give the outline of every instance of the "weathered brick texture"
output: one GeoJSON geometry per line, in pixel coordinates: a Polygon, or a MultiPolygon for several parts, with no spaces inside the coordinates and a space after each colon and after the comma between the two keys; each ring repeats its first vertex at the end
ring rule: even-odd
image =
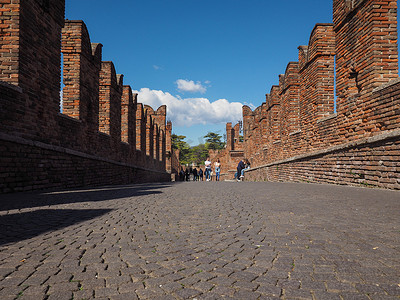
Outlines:
{"type": "Polygon", "coordinates": [[[0,5],[2,40],[0,44],[0,144],[0,192],[20,191],[41,188],[56,188],[89,185],[171,180],[171,175],[167,172],[166,127],[166,107],[162,106],[154,114],[147,114],[130,87],[123,84],[123,75],[117,75],[113,62],[102,62],[102,45],[91,43],[88,31],[83,21],[64,21],[64,0],[47,1],[27,0],[23,1],[2,1],[0,5]],[[60,94],[61,62],[63,66],[62,114],[60,112],[60,94]],[[152,149],[147,156],[146,149],[152,149]]]}
{"type": "Polygon", "coordinates": [[[311,33],[308,46],[299,46],[299,61],[288,64],[284,75],[279,75],[279,86],[272,86],[270,94],[266,94],[266,102],[253,111],[247,106],[243,106],[244,142],[245,157],[250,159],[253,169],[246,172],[246,179],[251,180],[285,180],[355,184],[400,189],[399,129],[400,125],[400,82],[398,78],[397,19],[397,2],[393,0],[333,0],[333,24],[317,24],[311,33]],[[336,79],[336,113],[334,88],[336,79]]]}

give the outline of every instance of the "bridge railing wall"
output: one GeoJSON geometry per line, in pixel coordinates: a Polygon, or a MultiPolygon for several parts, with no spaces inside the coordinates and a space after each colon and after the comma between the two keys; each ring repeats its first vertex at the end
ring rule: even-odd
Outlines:
{"type": "Polygon", "coordinates": [[[101,184],[170,180],[170,175],[166,170],[166,137],[165,126],[166,107],[162,106],[154,113],[153,109],[144,110],[130,86],[123,83],[123,75],[117,74],[112,61],[102,61],[102,44],[91,43],[88,31],[83,21],[64,20],[65,0],[46,1],[28,0],[18,2],[6,1],[1,4],[2,30],[4,37],[0,45],[0,81],[0,191],[4,192],[101,184]]]}
{"type": "Polygon", "coordinates": [[[299,47],[299,61],[288,63],[285,74],[279,76],[279,86],[273,86],[270,93],[266,95],[266,103],[253,111],[245,105],[243,109],[243,118],[245,133],[244,140],[245,156],[250,159],[255,168],[247,173],[247,179],[256,179],[324,181],[324,176],[333,182],[376,185],[381,187],[400,188],[400,177],[399,172],[400,150],[398,146],[400,123],[400,105],[398,71],[397,26],[397,1],[360,0],[356,1],[333,0],[333,24],[317,24],[311,33],[308,45],[299,47]],[[342,158],[347,156],[360,158],[353,161],[342,158]],[[324,155],[330,159],[324,167],[324,155]],[[360,176],[344,175],[357,172],[360,176]],[[300,162],[307,162],[309,166],[305,167],[300,162]],[[336,81],[336,100],[334,89],[336,81]],[[366,167],[360,168],[360,164],[366,167]]]}

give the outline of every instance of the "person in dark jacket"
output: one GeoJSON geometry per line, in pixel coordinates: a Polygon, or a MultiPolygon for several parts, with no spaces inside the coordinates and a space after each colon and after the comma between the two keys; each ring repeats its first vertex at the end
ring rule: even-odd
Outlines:
{"type": "Polygon", "coordinates": [[[240,181],[240,177],[243,169],[245,169],[245,165],[243,160],[240,160],[239,164],[238,162],[237,171],[237,175],[236,177],[237,181],[240,181]]]}
{"type": "Polygon", "coordinates": [[[190,179],[190,171],[189,167],[187,167],[185,173],[186,181],[189,181],[190,179]]]}
{"type": "Polygon", "coordinates": [[[184,181],[185,179],[185,173],[182,167],[179,173],[179,175],[180,181],[184,181]]]}

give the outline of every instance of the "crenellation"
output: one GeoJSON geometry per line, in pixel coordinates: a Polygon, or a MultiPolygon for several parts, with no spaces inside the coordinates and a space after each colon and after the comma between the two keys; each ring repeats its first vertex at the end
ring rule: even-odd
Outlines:
{"type": "Polygon", "coordinates": [[[284,74],[279,75],[279,86],[273,86],[264,103],[253,111],[247,106],[243,106],[244,140],[243,144],[244,156],[250,159],[254,169],[246,172],[246,178],[250,180],[280,180],[322,182],[346,184],[364,184],[382,187],[400,189],[400,165],[398,157],[390,155],[391,151],[400,152],[400,135],[398,131],[400,122],[400,82],[398,78],[397,17],[397,2],[393,0],[333,0],[333,24],[323,23],[316,24],[311,33],[308,46],[298,46],[298,62],[289,62],[284,74]],[[353,170],[362,175],[358,178],[348,175],[353,170]],[[263,117],[258,117],[261,110],[263,117]],[[336,82],[336,99],[334,88],[336,82]],[[387,162],[382,164],[376,161],[387,162]]]}
{"type": "Polygon", "coordinates": [[[102,62],[102,43],[91,43],[89,33],[84,22],[77,20],[64,20],[65,0],[47,1],[48,5],[43,6],[36,0],[25,1],[5,1],[1,2],[2,31],[4,38],[0,43],[0,133],[1,145],[7,144],[7,155],[0,155],[0,165],[7,165],[7,169],[13,169],[17,166],[24,166],[26,175],[21,182],[22,173],[18,171],[9,174],[4,182],[0,175],[0,192],[5,192],[43,188],[58,188],[111,183],[120,184],[134,182],[157,181],[167,181],[171,179],[166,162],[166,150],[167,140],[165,129],[166,107],[160,108],[156,117],[147,116],[142,104],[138,104],[137,94],[133,94],[130,86],[123,84],[123,75],[116,73],[113,61],[102,62]],[[146,155],[146,141],[149,137],[145,129],[149,123],[154,129],[154,144],[158,152],[150,157],[146,155]],[[63,82],[62,99],[60,99],[61,62],[63,66],[63,82]],[[60,112],[60,100],[62,100],[62,112],[60,112]],[[115,175],[119,172],[125,172],[121,176],[115,175]]]}
{"type": "Polygon", "coordinates": [[[121,102],[121,138],[123,142],[130,144],[133,149],[136,149],[136,120],[137,98],[137,94],[132,92],[132,88],[128,85],[123,85],[123,92],[121,102]]]}
{"type": "Polygon", "coordinates": [[[107,134],[112,137],[114,143],[119,143],[121,140],[121,101],[123,86],[123,75],[116,75],[114,64],[109,61],[103,61],[101,65],[99,91],[99,131],[107,134]]]}

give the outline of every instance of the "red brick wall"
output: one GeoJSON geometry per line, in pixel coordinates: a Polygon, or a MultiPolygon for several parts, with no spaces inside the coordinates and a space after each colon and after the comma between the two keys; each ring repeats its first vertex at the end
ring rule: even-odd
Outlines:
{"type": "Polygon", "coordinates": [[[400,131],[398,130],[387,135],[383,134],[378,138],[370,138],[354,143],[345,144],[322,151],[311,156],[307,155],[286,161],[276,162],[260,167],[253,168],[245,173],[245,179],[252,181],[286,181],[318,183],[345,184],[366,187],[375,187],[396,189],[400,189],[399,163],[400,159],[400,131]]]}
{"type": "Polygon", "coordinates": [[[15,100],[9,108],[17,119],[6,117],[7,126],[0,125],[0,130],[15,134],[19,134],[32,138],[50,141],[56,134],[56,117],[59,110],[59,96],[61,72],[60,67],[61,29],[64,24],[64,1],[60,0],[51,1],[47,6],[42,5],[42,1],[28,0],[24,1],[1,1],[1,33],[0,59],[1,63],[0,80],[20,87],[24,93],[15,100]],[[40,36],[45,34],[48,38],[40,40],[40,36]],[[38,58],[37,53],[40,53],[40,64],[38,58]]]}
{"type": "Polygon", "coordinates": [[[244,141],[245,156],[251,160],[253,166],[259,166],[247,173],[247,179],[293,180],[297,181],[306,179],[309,172],[313,172],[313,181],[337,182],[354,184],[354,180],[346,176],[336,179],[331,179],[356,168],[357,163],[365,164],[369,169],[359,169],[361,184],[376,185],[381,187],[400,188],[400,164],[397,155],[398,145],[399,136],[392,130],[398,130],[400,122],[400,104],[398,71],[397,32],[397,1],[361,0],[357,1],[333,0],[333,16],[334,24],[317,24],[311,33],[308,46],[299,46],[299,62],[293,62],[288,64],[285,74],[279,76],[279,87],[274,86],[266,98],[266,103],[253,111],[244,106],[243,115],[245,132],[244,141]],[[343,164],[339,162],[342,156],[352,156],[356,153],[359,160],[353,162],[350,158],[343,164]],[[337,111],[335,114],[334,99],[335,66],[336,74],[337,111]],[[382,165],[376,163],[368,164],[377,161],[391,161],[382,165]],[[354,141],[358,144],[354,147],[345,146],[354,141]],[[382,151],[395,154],[382,157],[382,151]],[[276,172],[274,168],[287,171],[276,172]],[[390,143],[384,138],[390,136],[390,143]],[[375,172],[373,177],[366,177],[375,172]]]}
{"type": "Polygon", "coordinates": [[[68,187],[86,185],[166,180],[171,180],[165,166],[166,156],[165,116],[166,108],[159,109],[155,144],[158,150],[155,156],[146,156],[146,151],[138,151],[145,143],[147,137],[145,129],[147,124],[154,126],[156,121],[143,113],[142,105],[137,106],[137,95],[133,95],[130,86],[123,86],[123,76],[116,74],[113,62],[101,62],[102,45],[91,43],[85,24],[81,21],[66,21],[64,28],[64,0],[47,1],[27,0],[25,1],[2,1],[0,13],[2,17],[1,24],[4,37],[0,43],[0,141],[0,192],[16,191],[52,187],[68,187]],[[61,51],[63,55],[63,81],[65,86],[63,90],[63,113],[60,113],[60,106],[61,51]],[[139,114],[138,125],[135,119],[139,114]]]}
{"type": "Polygon", "coordinates": [[[377,87],[398,77],[397,25],[397,1],[385,1],[369,0],[367,1],[357,1],[353,4],[347,3],[343,1],[334,1],[333,11],[334,25],[336,36],[336,56],[337,96],[338,128],[338,133],[341,139],[354,139],[363,134],[370,134],[384,130],[380,122],[370,121],[370,116],[373,112],[376,103],[371,103],[371,92],[377,87]]]}
{"type": "Polygon", "coordinates": [[[86,26],[83,21],[75,21],[67,20],[62,31],[63,79],[63,114],[80,121],[81,125],[74,135],[67,134],[67,138],[76,137],[77,141],[67,146],[93,153],[94,152],[90,145],[96,144],[99,127],[99,80],[101,66],[102,44],[92,44],[86,26]]]}
{"type": "Polygon", "coordinates": [[[133,94],[130,86],[124,86],[123,89],[122,99],[121,106],[121,138],[123,142],[130,144],[132,148],[136,149],[136,120],[137,98],[137,94],[133,94]]]}

